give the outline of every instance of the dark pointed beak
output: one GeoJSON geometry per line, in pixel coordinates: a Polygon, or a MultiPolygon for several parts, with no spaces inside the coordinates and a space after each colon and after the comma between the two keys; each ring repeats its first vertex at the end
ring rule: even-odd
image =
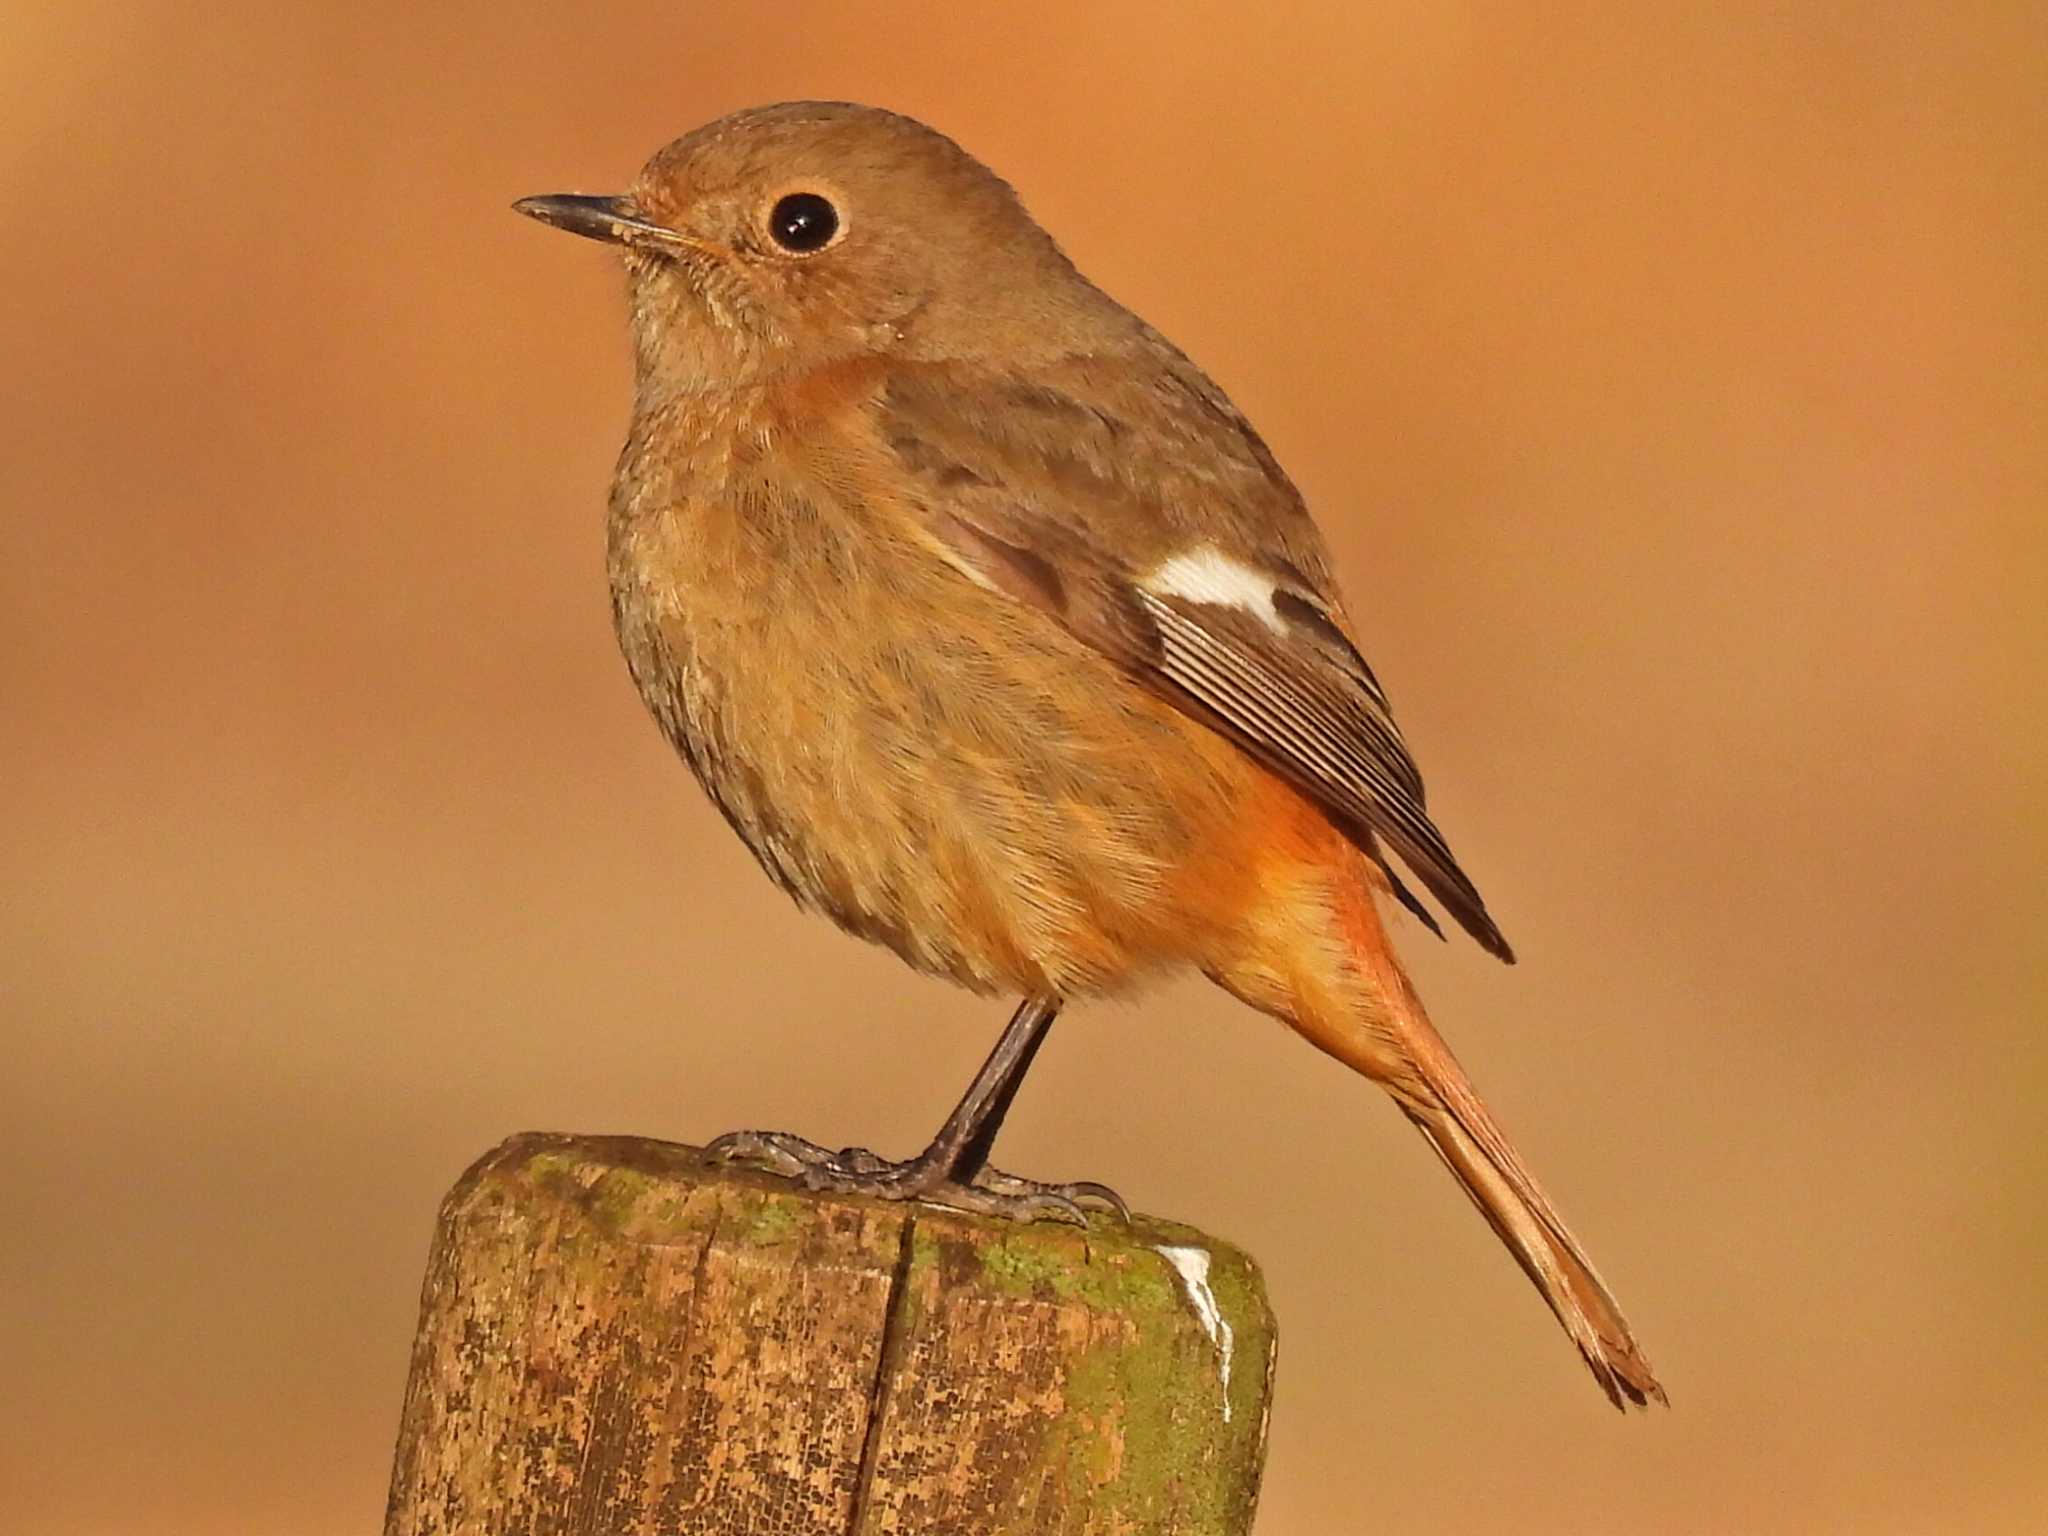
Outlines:
{"type": "Polygon", "coordinates": [[[609,243],[672,246],[690,245],[695,242],[664,226],[650,222],[629,197],[558,194],[522,198],[512,205],[515,210],[548,225],[578,235],[609,243]]]}

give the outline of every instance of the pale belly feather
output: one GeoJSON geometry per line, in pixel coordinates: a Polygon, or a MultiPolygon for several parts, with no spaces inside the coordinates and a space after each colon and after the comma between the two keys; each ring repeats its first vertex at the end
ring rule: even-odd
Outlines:
{"type": "Polygon", "coordinates": [[[978,586],[915,543],[780,499],[772,512],[746,498],[615,511],[611,575],[621,645],[644,698],[712,797],[772,877],[796,898],[923,969],[980,989],[1074,993],[1115,988],[1180,958],[1159,934],[1173,874],[1186,863],[1197,829],[1228,813],[1236,779],[1201,728],[1140,690],[1045,616],[978,586]]]}

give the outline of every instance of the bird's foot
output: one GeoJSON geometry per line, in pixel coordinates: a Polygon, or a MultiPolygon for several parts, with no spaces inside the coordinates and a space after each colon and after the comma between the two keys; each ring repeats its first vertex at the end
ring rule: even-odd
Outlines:
{"type": "Polygon", "coordinates": [[[1095,1181],[1041,1182],[1012,1175],[990,1166],[984,1166],[971,1181],[973,1189],[996,1199],[1057,1202],[1070,1220],[1085,1225],[1087,1210],[1113,1211],[1127,1226],[1131,1220],[1131,1213],[1126,1202],[1113,1188],[1095,1181]]]}
{"type": "Polygon", "coordinates": [[[884,1200],[908,1201],[1024,1222],[1048,1219],[1086,1226],[1090,1208],[1115,1211],[1126,1223],[1131,1218],[1127,1205],[1111,1188],[1096,1182],[1045,1183],[1024,1179],[984,1165],[964,1182],[955,1176],[950,1161],[934,1148],[904,1162],[891,1162],[864,1148],[850,1147],[833,1151],[787,1132],[738,1131],[719,1137],[704,1150],[711,1160],[745,1165],[785,1177],[814,1192],[853,1194],[884,1200]]]}

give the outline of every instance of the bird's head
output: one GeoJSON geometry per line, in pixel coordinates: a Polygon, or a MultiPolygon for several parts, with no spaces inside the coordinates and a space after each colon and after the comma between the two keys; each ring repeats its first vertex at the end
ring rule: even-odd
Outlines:
{"type": "Polygon", "coordinates": [[[1078,274],[1002,180],[946,137],[898,114],[848,104],[793,103],[742,111],[678,139],[652,157],[629,192],[619,196],[556,195],[526,198],[514,206],[544,223],[622,247],[628,271],[642,386],[681,390],[742,386],[864,355],[884,354],[923,360],[1000,360],[1009,365],[1084,350],[1131,322],[1078,274]]]}

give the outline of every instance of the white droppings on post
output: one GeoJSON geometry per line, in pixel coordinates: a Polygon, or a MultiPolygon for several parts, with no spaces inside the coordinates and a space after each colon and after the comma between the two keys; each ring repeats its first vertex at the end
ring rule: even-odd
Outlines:
{"type": "Polygon", "coordinates": [[[1232,1414],[1229,1391],[1234,1345],[1233,1329],[1225,1318],[1209,1282],[1212,1255],[1207,1249],[1191,1246],[1155,1245],[1155,1249],[1178,1274],[1187,1297],[1218,1355],[1223,1420],[1229,1422],[1232,1414]]]}

